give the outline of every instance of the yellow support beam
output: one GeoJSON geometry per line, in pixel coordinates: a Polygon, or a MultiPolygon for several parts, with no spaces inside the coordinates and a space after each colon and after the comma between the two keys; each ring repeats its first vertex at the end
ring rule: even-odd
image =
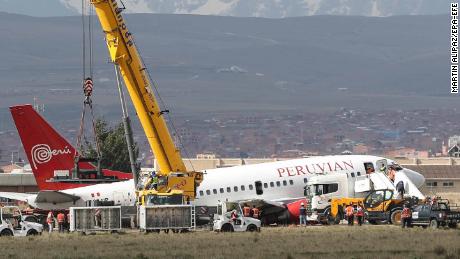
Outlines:
{"type": "Polygon", "coordinates": [[[116,0],[91,0],[103,30],[106,36],[106,41],[111,60],[119,66],[123,78],[147,138],[155,157],[158,161],[159,171],[162,175],[167,175],[172,172],[186,172],[186,168],[181,157],[180,150],[176,148],[169,132],[167,126],[151,88],[151,83],[147,75],[141,59],[133,39],[121,14],[122,9],[119,8],[116,0]]]}

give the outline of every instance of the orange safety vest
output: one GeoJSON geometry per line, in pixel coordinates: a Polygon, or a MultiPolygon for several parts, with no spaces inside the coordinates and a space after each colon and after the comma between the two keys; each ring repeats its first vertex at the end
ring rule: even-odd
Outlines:
{"type": "Polygon", "coordinates": [[[409,208],[405,208],[402,210],[401,217],[404,218],[410,218],[411,216],[411,212],[409,208]]]}
{"type": "Polygon", "coordinates": [[[352,216],[354,211],[353,206],[347,206],[346,209],[346,215],[348,216],[352,216]]]}
{"type": "Polygon", "coordinates": [[[65,219],[65,215],[63,213],[59,213],[57,216],[57,219],[58,223],[64,223],[65,219]]]}
{"type": "Polygon", "coordinates": [[[258,208],[254,208],[252,209],[253,213],[253,217],[255,218],[258,218],[259,216],[259,209],[258,208]]]}
{"type": "Polygon", "coordinates": [[[250,211],[251,211],[250,207],[245,206],[244,208],[243,206],[243,213],[245,217],[249,217],[250,215],[250,211]]]}

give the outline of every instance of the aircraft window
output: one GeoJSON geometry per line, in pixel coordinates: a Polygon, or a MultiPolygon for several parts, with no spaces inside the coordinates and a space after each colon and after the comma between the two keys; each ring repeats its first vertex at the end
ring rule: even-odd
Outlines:
{"type": "Polygon", "coordinates": [[[241,191],[245,191],[245,186],[243,185],[241,185],[241,191]]]}
{"type": "Polygon", "coordinates": [[[251,183],[249,186],[249,190],[253,190],[253,185],[251,183]]]}
{"type": "Polygon", "coordinates": [[[289,184],[292,185],[294,184],[293,180],[289,180],[289,184]]]}
{"type": "Polygon", "coordinates": [[[276,186],[278,187],[282,186],[281,185],[280,181],[276,181],[276,186]]]}
{"type": "Polygon", "coordinates": [[[308,179],[306,178],[304,178],[304,183],[307,183],[308,181],[308,179]]]}
{"type": "Polygon", "coordinates": [[[231,188],[229,187],[227,187],[227,192],[231,192],[231,188]]]}
{"type": "Polygon", "coordinates": [[[268,184],[266,183],[262,184],[264,185],[264,188],[268,188],[268,184]]]}
{"type": "Polygon", "coordinates": [[[199,191],[200,196],[203,196],[204,194],[204,192],[203,191],[199,191]]]}
{"type": "Polygon", "coordinates": [[[357,176],[360,176],[361,175],[360,172],[357,172],[357,176]]]}
{"type": "Polygon", "coordinates": [[[206,194],[209,195],[211,194],[210,190],[206,190],[206,194]]]}
{"type": "Polygon", "coordinates": [[[274,182],[270,182],[270,187],[274,187],[274,182]]]}
{"type": "Polygon", "coordinates": [[[283,185],[286,186],[287,185],[287,181],[285,180],[283,180],[283,185]]]}
{"type": "Polygon", "coordinates": [[[238,192],[238,187],[236,186],[234,186],[234,192],[238,192]]]}
{"type": "Polygon", "coordinates": [[[215,189],[213,189],[213,194],[217,194],[217,190],[215,189]]]}
{"type": "Polygon", "coordinates": [[[351,174],[351,177],[355,177],[355,174],[353,172],[349,174],[351,174]]]}
{"type": "Polygon", "coordinates": [[[222,188],[220,188],[220,193],[224,193],[224,189],[222,188]]]}

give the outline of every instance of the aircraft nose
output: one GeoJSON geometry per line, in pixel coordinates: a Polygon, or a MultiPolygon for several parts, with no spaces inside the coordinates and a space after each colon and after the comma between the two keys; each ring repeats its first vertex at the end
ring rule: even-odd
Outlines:
{"type": "Polygon", "coordinates": [[[403,171],[407,176],[418,188],[422,186],[425,182],[425,177],[421,174],[413,170],[407,168],[403,168],[403,171]]]}

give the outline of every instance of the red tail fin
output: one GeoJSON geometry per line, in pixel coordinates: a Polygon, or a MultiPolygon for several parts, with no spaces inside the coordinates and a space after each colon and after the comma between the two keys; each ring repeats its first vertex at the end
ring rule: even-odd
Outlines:
{"type": "MultiPolygon", "coordinates": [[[[50,126],[42,116],[35,111],[31,105],[10,106],[10,110],[18,131],[26,154],[29,161],[38,186],[40,190],[60,190],[85,186],[89,184],[73,183],[68,183],[50,182],[49,180],[54,177],[57,172],[70,174],[74,166],[75,148],[55,130],[50,126]]],[[[132,178],[132,174],[123,173],[114,171],[104,170],[106,174],[116,176],[120,179],[128,179],[132,178]]],[[[95,168],[91,163],[80,163],[81,169],[88,169],[95,168]]]]}

